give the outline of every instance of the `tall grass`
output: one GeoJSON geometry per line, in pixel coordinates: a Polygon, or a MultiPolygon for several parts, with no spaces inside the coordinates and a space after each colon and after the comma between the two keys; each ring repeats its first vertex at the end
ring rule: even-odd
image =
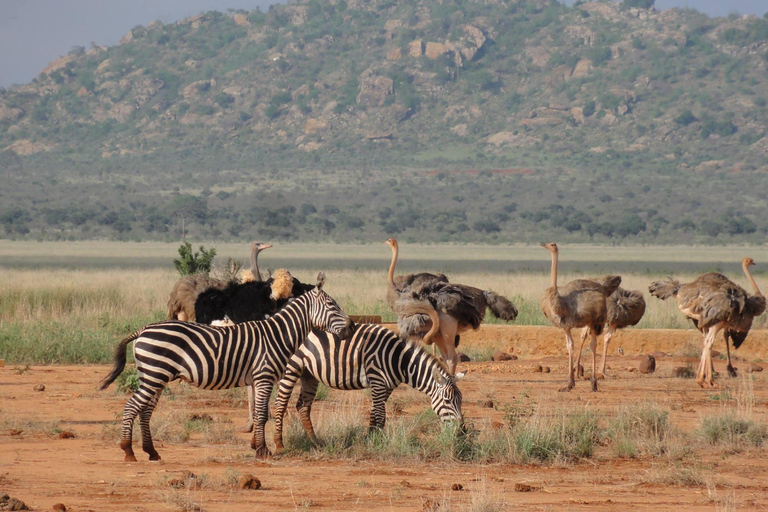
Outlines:
{"type": "Polygon", "coordinates": [[[632,458],[641,454],[660,455],[668,451],[667,442],[670,434],[669,411],[664,410],[653,404],[641,404],[621,408],[609,424],[607,431],[608,438],[612,440],[614,449],[618,456],[632,458]]]}
{"type": "Polygon", "coordinates": [[[505,428],[492,428],[486,425],[443,423],[429,408],[411,417],[400,417],[390,420],[382,431],[368,432],[358,418],[351,418],[342,408],[320,414],[314,419],[318,442],[317,446],[309,442],[299,421],[292,418],[287,421],[285,439],[286,454],[301,455],[312,458],[360,458],[393,461],[415,461],[468,462],[478,463],[499,462],[522,464],[551,464],[570,463],[592,456],[602,434],[596,414],[590,411],[564,411],[552,417],[546,417],[536,414],[505,428]]]}
{"type": "MultiPolygon", "coordinates": [[[[0,355],[13,364],[36,363],[108,363],[114,343],[134,329],[165,317],[167,299],[177,275],[171,266],[178,244],[54,243],[4,242],[0,248],[3,266],[0,270],[0,355]]],[[[516,325],[549,325],[539,307],[540,296],[549,283],[549,258],[540,247],[500,246],[430,246],[410,244],[402,246],[398,274],[419,270],[448,272],[452,281],[492,290],[510,298],[520,310],[516,325]]],[[[303,282],[314,282],[319,269],[327,272],[326,289],[348,313],[381,315],[386,322],[396,320],[384,301],[390,252],[383,244],[353,246],[330,244],[284,244],[263,253],[261,263],[264,268],[288,267],[303,282]]],[[[750,248],[646,248],[571,246],[562,248],[561,282],[582,277],[622,271],[624,287],[646,291],[649,283],[689,264],[703,270],[722,270],[741,283],[737,255],[749,253],[750,248]]],[[[648,308],[638,328],[691,328],[672,301],[662,301],[646,296],[648,308]]],[[[219,258],[245,256],[248,248],[241,244],[218,244],[219,258]]],[[[754,329],[767,326],[768,314],[755,319],[754,329]]],[[[674,274],[683,281],[694,279],[695,273],[674,274]]],[[[486,323],[502,323],[488,314],[486,323]]]]}

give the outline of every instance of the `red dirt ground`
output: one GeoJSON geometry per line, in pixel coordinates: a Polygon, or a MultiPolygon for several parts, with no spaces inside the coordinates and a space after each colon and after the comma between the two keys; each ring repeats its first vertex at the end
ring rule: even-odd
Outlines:
{"type": "MultiPolygon", "coordinates": [[[[255,459],[249,447],[249,435],[238,433],[234,442],[206,443],[198,434],[185,441],[156,442],[163,461],[150,463],[136,445],[138,463],[124,463],[115,426],[127,398],[111,389],[97,392],[98,381],[108,373],[109,366],[34,366],[28,369],[10,365],[0,368],[0,491],[25,502],[32,510],[52,510],[53,504],[64,503],[69,511],[248,510],[389,510],[393,511],[504,510],[558,511],[659,510],[768,510],[768,462],[764,447],[733,453],[722,447],[696,442],[693,469],[704,484],[684,484],[674,473],[685,470],[663,457],[618,458],[609,447],[600,447],[594,457],[573,464],[553,466],[453,463],[412,463],[285,456],[264,461],[255,459]],[[183,480],[185,470],[205,477],[208,483],[197,489],[169,487],[171,479],[183,480]],[[251,474],[261,479],[260,490],[242,490],[226,481],[251,474]],[[516,483],[534,486],[532,492],[516,492],[516,483]],[[74,438],[59,438],[59,431],[73,432],[74,438]],[[35,384],[45,384],[45,391],[34,391],[35,384]],[[461,484],[463,490],[452,490],[453,484],[461,484]]],[[[700,336],[694,331],[625,331],[616,336],[610,350],[609,367],[617,377],[600,382],[600,391],[592,394],[588,382],[580,381],[571,393],[556,393],[565,381],[562,333],[550,328],[489,326],[463,337],[461,348],[488,346],[518,354],[518,361],[461,363],[459,369],[470,371],[462,383],[465,416],[486,428],[503,419],[503,407],[526,391],[544,411],[567,407],[586,407],[610,414],[627,404],[652,402],[669,411],[672,427],[692,434],[703,416],[737,408],[748,387],[752,419],[765,424],[768,414],[768,372],[745,374],[747,362],[766,359],[768,332],[753,332],[738,353],[742,377],[725,378],[725,360],[715,360],[721,390],[701,390],[693,380],[673,377],[673,369],[691,362],[700,336]],[[634,371],[642,354],[662,351],[670,355],[657,357],[657,373],[643,376],[634,371]],[[536,363],[551,367],[551,373],[532,373],[536,363]],[[481,402],[492,399],[496,409],[483,408],[481,402]],[[616,347],[623,346],[625,356],[617,356],[616,347]],[[733,399],[722,399],[727,390],[733,399]]],[[[242,425],[246,408],[234,407],[217,392],[184,392],[183,384],[173,383],[174,400],[162,399],[155,416],[176,412],[181,421],[193,412],[208,412],[216,422],[242,425]]],[[[403,414],[413,414],[429,406],[426,398],[401,385],[392,398],[406,404],[403,414]]],[[[332,414],[343,392],[333,392],[329,401],[317,402],[312,415],[332,414]]],[[[367,401],[356,402],[361,425],[367,418],[367,401]]]]}

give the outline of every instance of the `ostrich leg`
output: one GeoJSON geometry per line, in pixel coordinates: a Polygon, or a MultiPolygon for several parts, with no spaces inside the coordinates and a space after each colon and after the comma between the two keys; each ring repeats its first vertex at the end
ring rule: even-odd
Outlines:
{"type": "Polygon", "coordinates": [[[573,354],[574,341],[570,329],[565,329],[566,339],[566,347],[568,352],[569,360],[568,372],[569,380],[568,385],[565,387],[558,390],[561,392],[568,392],[575,387],[574,371],[573,364],[574,363],[573,354]]]}
{"type": "Polygon", "coordinates": [[[574,375],[576,379],[583,377],[584,373],[584,369],[580,362],[586,340],[589,335],[590,331],[590,327],[583,327],[581,334],[581,342],[579,350],[577,356],[574,368],[574,375]]]}
{"type": "Polygon", "coordinates": [[[725,329],[724,334],[725,342],[727,354],[727,369],[729,377],[734,378],[738,376],[737,369],[732,366],[731,356],[730,349],[730,337],[729,332],[725,329]]]}
{"type": "Polygon", "coordinates": [[[591,340],[590,343],[590,347],[592,354],[592,374],[591,379],[592,391],[594,392],[598,391],[597,380],[597,356],[596,352],[597,342],[597,336],[594,330],[590,329],[591,340]]]}
{"type": "Polygon", "coordinates": [[[614,330],[612,326],[607,326],[604,335],[604,347],[602,355],[601,368],[601,372],[604,377],[610,377],[606,372],[606,360],[607,356],[608,346],[614,334],[614,330]]]}
{"type": "Polygon", "coordinates": [[[253,428],[253,420],[254,398],[254,393],[253,386],[249,384],[247,388],[248,406],[248,420],[246,424],[240,429],[240,432],[248,433],[252,432],[253,428]]]}
{"type": "Polygon", "coordinates": [[[702,388],[711,387],[717,387],[713,380],[713,366],[711,356],[711,349],[714,343],[714,339],[721,326],[711,326],[705,334],[703,340],[703,347],[701,359],[697,374],[697,382],[702,388]]]}

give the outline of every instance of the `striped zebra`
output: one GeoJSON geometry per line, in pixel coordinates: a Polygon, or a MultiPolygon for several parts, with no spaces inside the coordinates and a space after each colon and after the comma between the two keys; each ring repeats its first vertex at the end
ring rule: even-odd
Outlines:
{"type": "Polygon", "coordinates": [[[134,342],[134,353],[139,380],[139,388],[127,402],[123,412],[122,433],[120,446],[125,451],[125,462],[136,461],[132,446],[132,426],[137,414],[140,419],[143,450],[149,454],[149,460],[161,460],[151,439],[150,418],[163,389],[174,379],[185,380],[200,388],[213,390],[250,386],[254,389],[255,403],[253,414],[255,426],[251,446],[260,457],[270,454],[265,442],[264,428],[268,417],[268,402],[275,382],[280,379],[290,358],[297,350],[312,328],[327,330],[344,337],[351,336],[355,325],[333,299],[322,290],[325,275],[321,272],[315,289],[295,299],[268,320],[247,322],[227,327],[212,327],[207,325],[174,321],[159,322],[145,327],[121,341],[116,349],[114,370],[102,381],[101,389],[107,388],[125,368],[127,344],[134,342]]]}
{"type": "Polygon", "coordinates": [[[334,389],[346,390],[371,389],[372,401],[369,430],[383,429],[386,419],[386,402],[399,383],[404,383],[428,395],[433,409],[443,421],[461,420],[462,395],[456,384],[463,374],[452,377],[443,364],[419,345],[407,342],[386,327],[370,324],[359,324],[350,338],[342,339],[330,333],[314,330],[290,359],[284,376],[278,384],[278,394],[274,408],[276,454],[283,450],[282,434],[284,414],[293,389],[297,381],[301,378],[301,391],[296,407],[305,430],[312,441],[317,442],[310,416],[319,381],[334,389]]]}

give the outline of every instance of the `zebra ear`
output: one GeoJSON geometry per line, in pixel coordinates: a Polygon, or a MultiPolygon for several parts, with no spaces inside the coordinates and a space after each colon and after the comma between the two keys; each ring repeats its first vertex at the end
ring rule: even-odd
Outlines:
{"type": "Polygon", "coordinates": [[[440,385],[446,385],[448,381],[443,375],[437,367],[435,367],[434,369],[433,367],[432,375],[435,381],[440,385]]]}
{"type": "Polygon", "coordinates": [[[324,284],[325,278],[325,273],[323,272],[319,272],[317,277],[317,281],[316,288],[321,291],[324,284]]]}

